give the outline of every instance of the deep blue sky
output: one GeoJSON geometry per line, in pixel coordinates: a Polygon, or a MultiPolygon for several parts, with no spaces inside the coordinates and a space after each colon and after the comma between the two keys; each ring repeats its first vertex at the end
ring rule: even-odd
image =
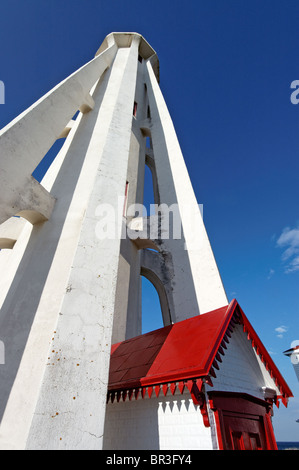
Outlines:
{"type": "MultiPolygon", "coordinates": [[[[5,105],[0,105],[0,128],[6,124],[59,82],[92,58],[106,35],[113,31],[135,31],[143,35],[157,52],[160,60],[161,87],[173,119],[198,201],[203,204],[205,223],[229,299],[236,298],[296,396],[287,410],[282,406],[275,414],[274,424],[278,440],[299,440],[299,424],[294,422],[299,416],[298,383],[290,362],[282,353],[295,340],[299,339],[299,247],[299,158],[299,107],[290,103],[291,81],[299,79],[299,2],[291,0],[146,0],[107,1],[95,0],[0,0],[1,11],[0,22],[0,78],[5,84],[5,105]]],[[[154,304],[151,298],[149,303],[152,310],[154,304]]],[[[152,321],[149,327],[157,325],[152,321]]]]}

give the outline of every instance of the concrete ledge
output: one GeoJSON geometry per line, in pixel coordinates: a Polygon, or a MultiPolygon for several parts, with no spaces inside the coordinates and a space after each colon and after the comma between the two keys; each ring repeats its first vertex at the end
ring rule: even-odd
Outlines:
{"type": "Polygon", "coordinates": [[[71,130],[75,122],[74,120],[71,120],[67,125],[59,136],[58,139],[62,138],[66,138],[71,130]]]}
{"type": "Polygon", "coordinates": [[[84,103],[79,107],[79,110],[84,114],[85,114],[90,111],[94,108],[95,103],[91,95],[89,94],[87,95],[86,95],[84,103]]]}
{"type": "Polygon", "coordinates": [[[4,238],[0,238],[0,249],[13,249],[14,246],[16,242],[16,240],[12,239],[4,238]]]}
{"type": "Polygon", "coordinates": [[[26,223],[24,219],[17,217],[12,217],[0,225],[0,249],[12,249],[14,246],[18,238],[24,227],[25,223],[26,223]]]}

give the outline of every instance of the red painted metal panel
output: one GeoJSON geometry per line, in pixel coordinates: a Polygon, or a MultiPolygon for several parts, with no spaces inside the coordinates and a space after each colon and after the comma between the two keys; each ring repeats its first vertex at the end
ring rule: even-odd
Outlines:
{"type": "Polygon", "coordinates": [[[140,385],[151,385],[159,383],[192,378],[207,375],[223,336],[223,325],[228,308],[226,306],[209,314],[201,315],[166,327],[117,344],[112,347],[109,383],[109,390],[140,385]]]}
{"type": "Polygon", "coordinates": [[[180,382],[202,377],[211,384],[210,375],[216,376],[217,363],[221,361],[221,355],[224,355],[233,329],[233,325],[241,323],[248,335],[249,340],[281,388],[281,393],[284,404],[292,393],[235,299],[228,306],[197,316],[114,345],[111,349],[111,357],[109,381],[109,390],[121,390],[140,387],[152,386],[174,382],[180,382]]]}

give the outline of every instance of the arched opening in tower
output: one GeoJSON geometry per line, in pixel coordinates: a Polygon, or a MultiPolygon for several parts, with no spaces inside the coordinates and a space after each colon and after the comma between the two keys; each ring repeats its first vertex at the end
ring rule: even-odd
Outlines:
{"type": "Polygon", "coordinates": [[[153,180],[152,171],[148,165],[146,163],[145,167],[144,182],[144,191],[143,204],[146,210],[146,215],[149,216],[154,214],[155,213],[154,206],[155,202],[156,204],[154,193],[154,187],[153,180]]]}
{"type": "Polygon", "coordinates": [[[142,334],[164,327],[162,313],[160,301],[158,293],[154,285],[143,275],[141,276],[142,282],[142,334]]]}

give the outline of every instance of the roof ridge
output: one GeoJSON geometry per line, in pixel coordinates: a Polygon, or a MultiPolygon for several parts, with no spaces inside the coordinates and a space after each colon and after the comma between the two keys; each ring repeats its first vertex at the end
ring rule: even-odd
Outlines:
{"type": "Polygon", "coordinates": [[[263,363],[280,391],[279,397],[286,406],[288,397],[293,396],[291,391],[235,298],[227,306],[208,312],[133,338],[112,346],[109,385],[108,389],[110,394],[116,392],[133,389],[137,390],[161,386],[172,383],[185,383],[200,379],[213,387],[212,378],[217,376],[215,370],[218,370],[233,331],[236,324],[242,324],[247,337],[256,353],[263,363]]]}

